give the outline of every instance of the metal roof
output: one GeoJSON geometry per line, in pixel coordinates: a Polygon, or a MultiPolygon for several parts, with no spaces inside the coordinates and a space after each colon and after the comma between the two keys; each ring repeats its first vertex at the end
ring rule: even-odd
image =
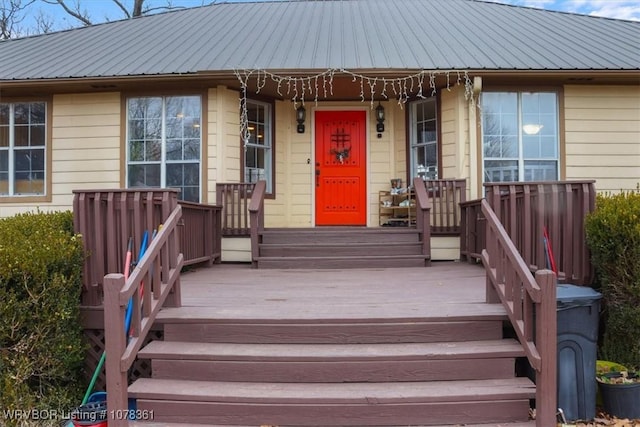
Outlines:
{"type": "Polygon", "coordinates": [[[46,79],[179,74],[229,71],[237,69],[293,70],[359,69],[376,70],[396,69],[455,70],[640,70],[640,23],[492,3],[475,0],[302,0],[246,3],[221,3],[37,36],[0,42],[0,80],[46,79]]]}

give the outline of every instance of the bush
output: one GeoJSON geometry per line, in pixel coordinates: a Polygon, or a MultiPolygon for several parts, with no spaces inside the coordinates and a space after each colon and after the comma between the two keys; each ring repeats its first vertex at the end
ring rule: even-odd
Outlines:
{"type": "MultiPolygon", "coordinates": [[[[79,236],[73,234],[72,216],[70,212],[21,214],[10,218],[0,219],[0,326],[0,407],[4,410],[17,410],[66,411],[79,404],[82,397],[81,377],[85,350],[79,318],[79,302],[83,261],[83,249],[79,236]]],[[[5,425],[18,425],[20,421],[7,419],[5,425]]]]}
{"type": "Polygon", "coordinates": [[[640,190],[611,194],[597,195],[596,208],[586,219],[586,229],[587,243],[591,251],[593,264],[596,270],[604,302],[603,338],[600,348],[600,358],[621,363],[629,367],[640,368],[640,190]]]}

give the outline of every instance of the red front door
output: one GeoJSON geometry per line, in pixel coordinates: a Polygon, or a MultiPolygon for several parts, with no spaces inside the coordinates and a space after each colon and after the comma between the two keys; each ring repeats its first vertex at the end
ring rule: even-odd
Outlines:
{"type": "Polygon", "coordinates": [[[316,225],[366,225],[366,111],[316,111],[315,116],[315,175],[315,211],[316,225]]]}

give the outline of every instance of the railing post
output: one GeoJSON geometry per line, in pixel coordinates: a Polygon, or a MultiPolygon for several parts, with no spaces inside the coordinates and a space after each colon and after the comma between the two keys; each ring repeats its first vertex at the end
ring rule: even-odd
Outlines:
{"type": "Polygon", "coordinates": [[[415,177],[413,182],[416,198],[416,229],[420,232],[422,240],[422,254],[426,256],[426,264],[427,266],[431,264],[431,246],[430,213],[429,198],[425,183],[420,177],[415,177]]]}
{"type": "Polygon", "coordinates": [[[248,208],[250,215],[250,230],[252,262],[255,267],[259,256],[259,252],[260,236],[264,228],[264,197],[266,189],[266,181],[261,180],[257,182],[252,192],[251,200],[248,208]]]}
{"type": "Polygon", "coordinates": [[[541,290],[541,302],[537,304],[536,323],[536,346],[541,358],[541,366],[536,375],[536,426],[541,427],[556,425],[557,395],[557,315],[556,286],[557,278],[551,270],[539,270],[535,276],[536,281],[541,290]]]}
{"type": "Polygon", "coordinates": [[[118,416],[125,413],[128,406],[128,393],[127,370],[123,370],[121,366],[121,359],[126,347],[126,335],[124,330],[125,318],[125,306],[120,304],[120,292],[125,285],[125,276],[121,274],[110,274],[104,277],[104,295],[105,337],[106,367],[107,407],[108,423],[110,427],[128,427],[127,416],[118,416]]]}

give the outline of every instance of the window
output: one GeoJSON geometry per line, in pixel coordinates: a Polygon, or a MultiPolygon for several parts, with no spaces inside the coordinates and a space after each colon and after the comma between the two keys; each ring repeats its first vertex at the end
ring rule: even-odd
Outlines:
{"type": "Polygon", "coordinates": [[[273,192],[272,123],[272,104],[250,100],[247,100],[247,112],[249,139],[244,145],[244,182],[250,183],[254,183],[260,180],[266,180],[266,192],[272,194],[273,192]]]}
{"type": "Polygon", "coordinates": [[[411,104],[410,127],[410,146],[411,176],[426,179],[438,179],[438,142],[437,121],[436,110],[437,112],[436,98],[419,101],[411,104]]]}
{"type": "Polygon", "coordinates": [[[179,197],[182,200],[200,202],[201,152],[201,100],[199,96],[173,96],[171,97],[145,97],[129,98],[127,102],[127,180],[129,188],[144,187],[164,187],[181,189],[179,197]]]}
{"type": "Polygon", "coordinates": [[[542,181],[557,180],[559,175],[559,140],[557,95],[553,92],[539,92],[535,93],[521,92],[490,92],[482,94],[482,126],[484,182],[527,181],[542,181]]]}
{"type": "Polygon", "coordinates": [[[0,196],[29,196],[45,194],[46,136],[46,102],[21,102],[19,103],[0,103],[0,196]]]}

